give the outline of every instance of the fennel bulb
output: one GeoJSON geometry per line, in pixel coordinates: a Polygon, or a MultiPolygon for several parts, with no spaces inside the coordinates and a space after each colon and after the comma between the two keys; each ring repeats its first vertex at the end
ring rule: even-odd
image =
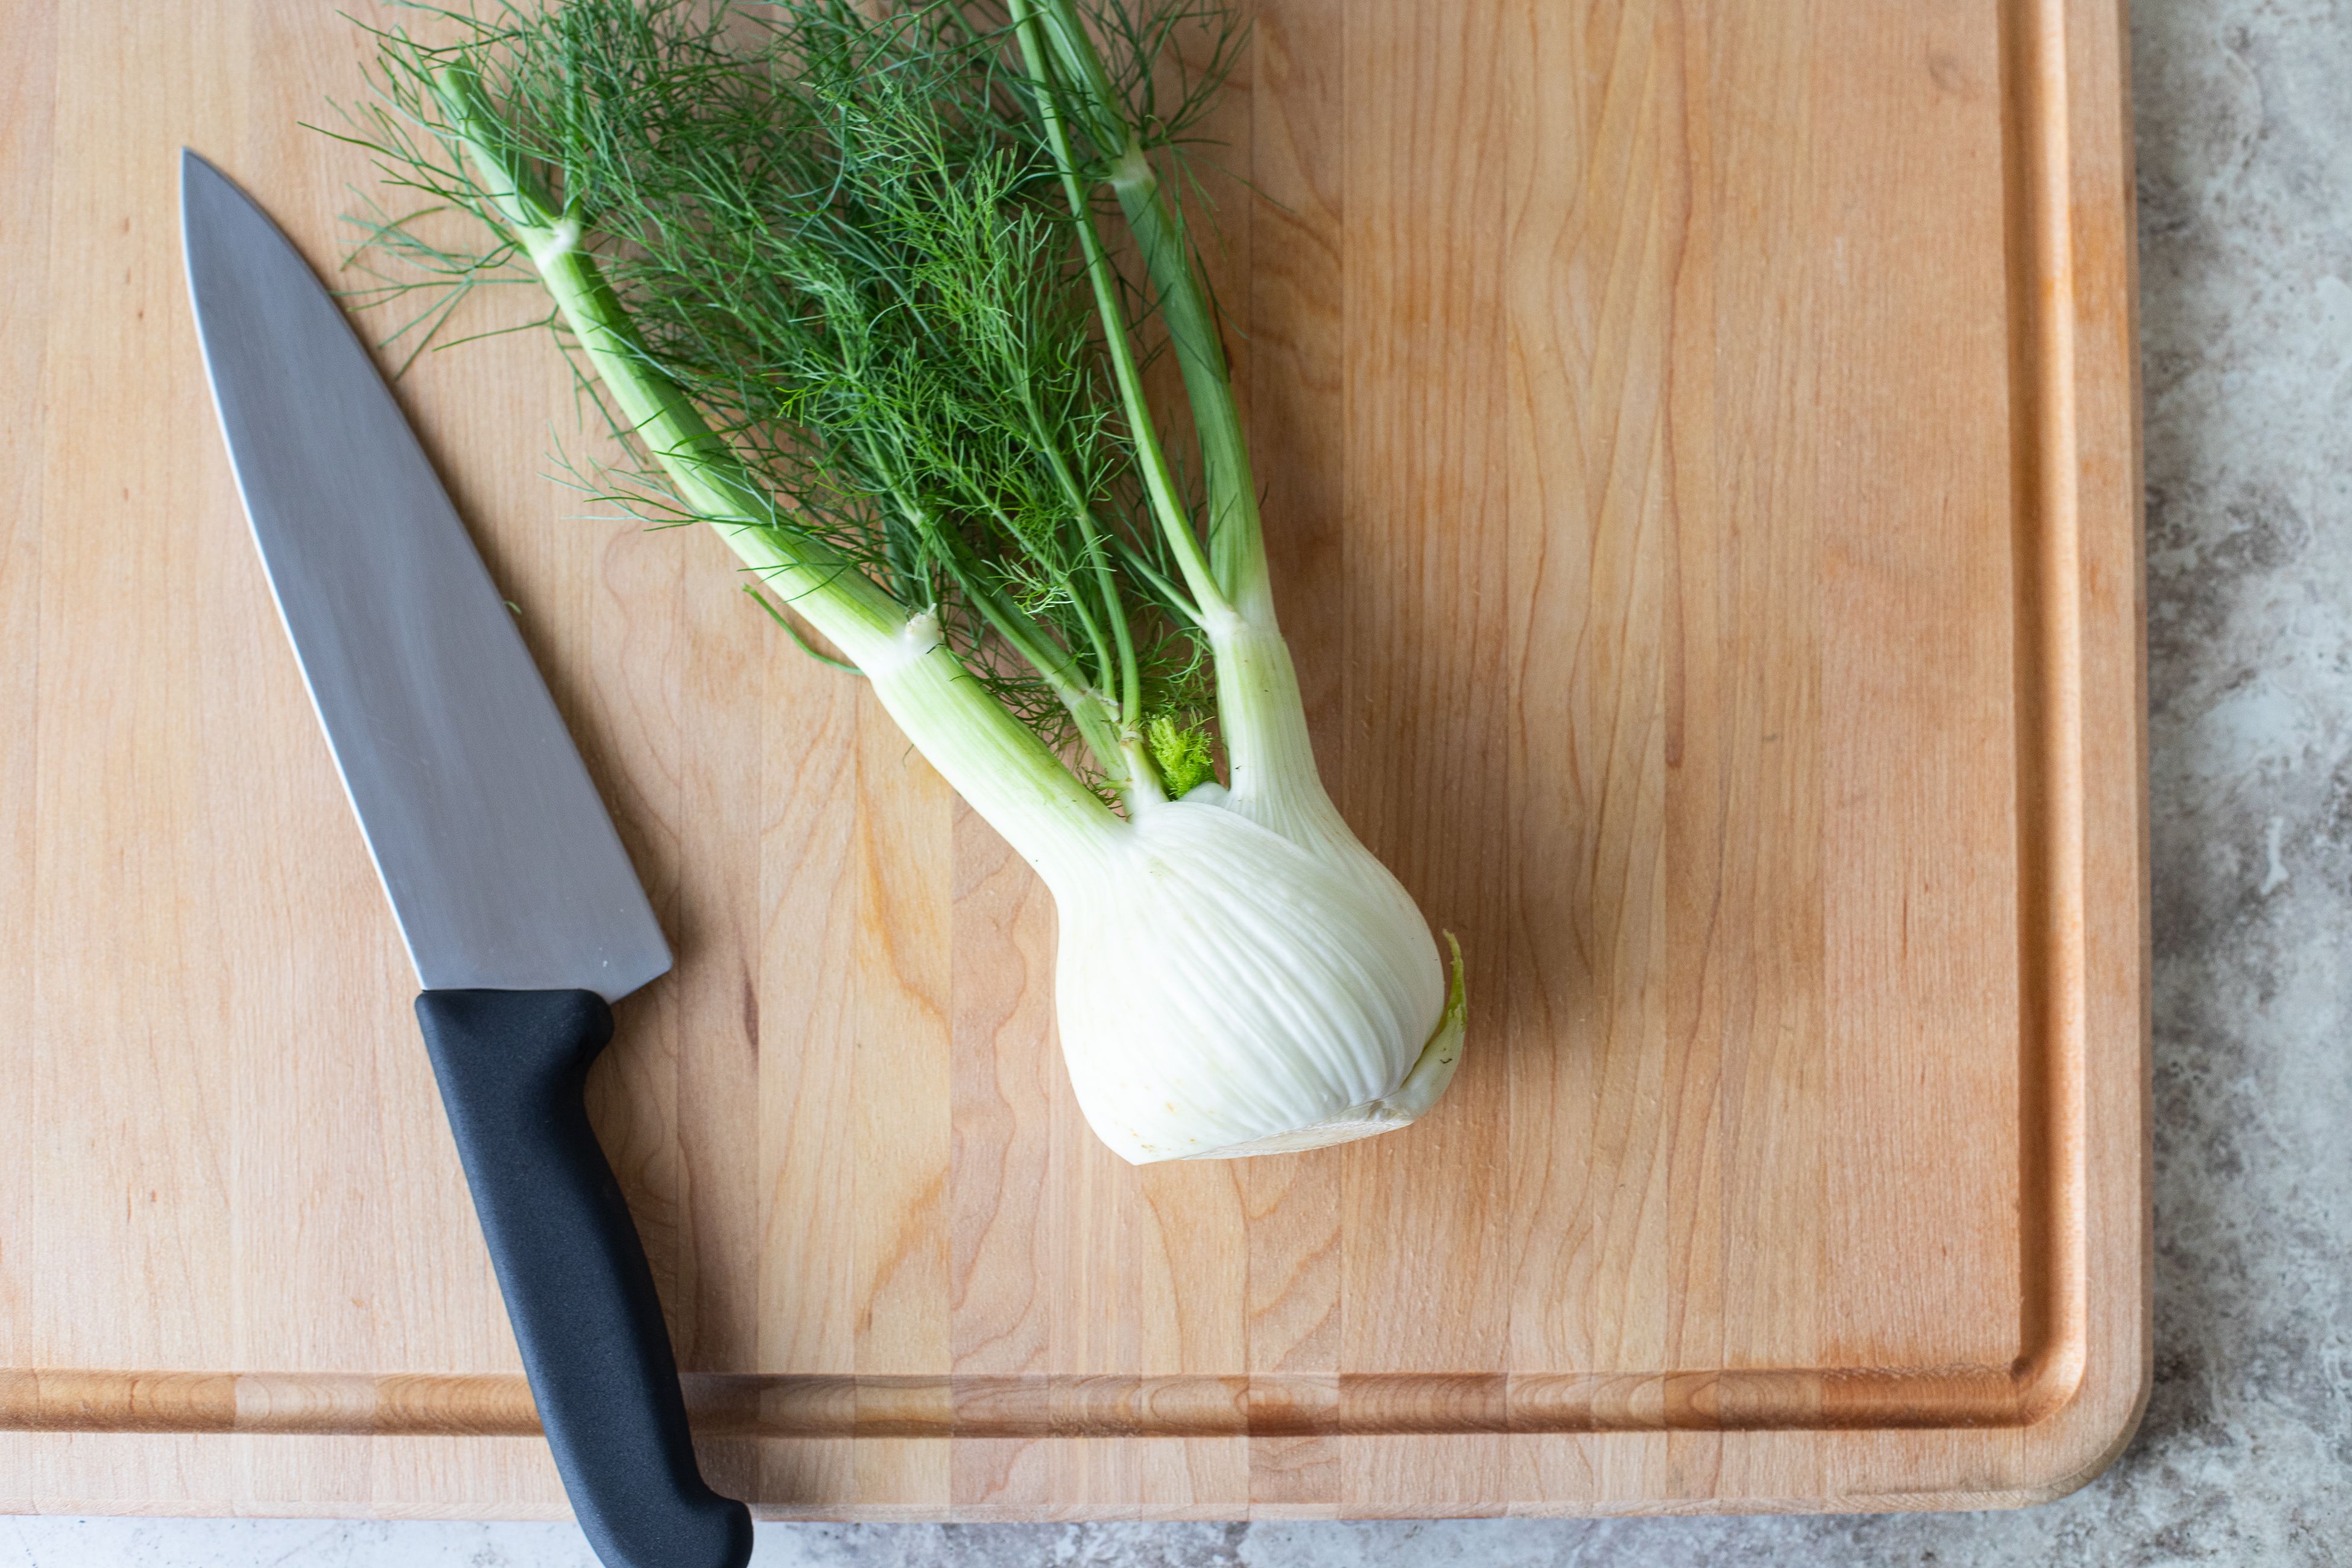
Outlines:
{"type": "Polygon", "coordinates": [[[1441,1093],[1458,1058],[1461,1027],[1424,921],[1388,869],[1353,840],[1302,846],[1252,819],[1221,785],[1206,782],[1181,799],[1145,811],[1124,837],[1055,899],[1063,919],[1055,994],[1063,1048],[1078,1101],[1096,1132],[1131,1163],[1289,1152],[1347,1141],[1407,1123],[1441,1093]]]}
{"type": "Polygon", "coordinates": [[[568,347],[641,465],[599,489],[642,517],[712,524],[757,580],[829,641],[942,775],[1039,871],[1061,914],[1055,994],[1062,1045],[1080,1107],[1108,1145],[1133,1163],[1309,1149],[1405,1125],[1442,1095],[1459,1057],[1465,1016],[1457,950],[1450,985],[1428,926],[1400,883],[1350,833],[1317,777],[1296,677],[1276,622],[1250,458],[1213,312],[1184,219],[1153,160],[1176,157],[1232,57],[1233,30],[1211,37],[1206,70],[1186,75],[1169,42],[1214,15],[1186,0],[1012,0],[1004,14],[947,0],[870,11],[832,0],[782,0],[740,12],[687,0],[568,0],[537,15],[512,6],[450,45],[381,34],[380,105],[359,135],[395,180],[479,217],[496,237],[482,256],[452,256],[398,222],[373,226],[373,242],[458,292],[505,270],[543,285],[568,347]],[[1151,344],[1173,352],[1191,411],[1191,462],[1171,458],[1142,383],[1151,344]],[[1115,211],[1131,233],[1141,277],[1123,277],[1097,226],[1115,211]]]}

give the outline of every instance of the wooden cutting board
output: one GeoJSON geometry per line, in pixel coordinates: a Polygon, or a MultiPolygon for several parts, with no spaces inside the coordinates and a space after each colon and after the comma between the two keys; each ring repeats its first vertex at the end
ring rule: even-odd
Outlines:
{"type": "MultiPolygon", "coordinates": [[[[682,962],[624,1008],[595,1107],[654,1258],[713,1479],[775,1516],[1028,1519],[1973,1507],[2049,1499],[2093,1475],[2132,1430],[2147,1376],[2145,757],[2129,156],[2119,0],[1928,3],[1268,0],[1220,128],[1223,273],[1288,625],[1328,777],[1348,816],[1470,955],[1473,1023],[1464,1069],[1441,1110],[1406,1132],[1304,1156],[1130,1170],[1089,1137],[1056,1057],[1049,998],[1055,913],[1036,880],[909,751],[856,683],[803,660],[743,600],[715,540],[592,520],[543,477],[551,447],[580,443],[565,374],[542,338],[507,336],[425,361],[403,389],[609,797],[682,962]]],[[[215,431],[180,280],[173,170],[183,142],[219,161],[327,265],[365,160],[298,123],[362,92],[353,29],[315,3],[18,5],[0,67],[1,426],[0,941],[0,1508],[521,1516],[562,1512],[417,1037],[409,972],[266,593],[215,431]]]]}

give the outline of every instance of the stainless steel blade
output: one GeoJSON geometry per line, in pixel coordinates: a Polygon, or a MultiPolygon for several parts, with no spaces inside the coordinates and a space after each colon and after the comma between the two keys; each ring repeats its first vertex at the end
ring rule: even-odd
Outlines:
{"type": "Polygon", "coordinates": [[[589,989],[613,1001],[668,970],[671,955],[614,829],[508,609],[404,416],[340,308],[268,216],[214,167],[189,152],[182,159],[182,220],[186,268],[210,380],[243,500],[283,621],[421,982],[425,988],[589,989]]]}

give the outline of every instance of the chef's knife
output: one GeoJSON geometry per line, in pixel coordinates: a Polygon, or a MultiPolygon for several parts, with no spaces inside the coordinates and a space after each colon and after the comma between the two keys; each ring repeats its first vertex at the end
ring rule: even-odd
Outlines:
{"type": "Polygon", "coordinates": [[[671,956],[616,833],[506,605],[407,422],[340,308],[268,216],[213,166],[184,152],[181,213],[187,272],[207,370],[239,489],[286,628],[423,988],[415,1008],[540,1414],[569,1496],[594,1550],[612,1568],[740,1568],[751,1549],[749,1511],[709,1489],[698,1468],[656,1287],[621,1193],[586,1119],[581,1094],[589,1066],[612,1035],[609,1005],[668,971],[671,956]]]}

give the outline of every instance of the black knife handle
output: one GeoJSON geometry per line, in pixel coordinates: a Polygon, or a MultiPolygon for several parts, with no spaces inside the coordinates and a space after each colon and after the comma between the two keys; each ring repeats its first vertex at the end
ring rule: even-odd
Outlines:
{"type": "Polygon", "coordinates": [[[710,1490],[698,1472],[669,1340],[650,1269],[620,1188],[591,1128],[582,1096],[590,1066],[612,1037],[611,1010],[593,991],[434,990],[418,996],[416,1012],[544,1429],[572,1505],[593,1547],[607,1568],[743,1568],[753,1542],[748,1509],[710,1490]]]}

